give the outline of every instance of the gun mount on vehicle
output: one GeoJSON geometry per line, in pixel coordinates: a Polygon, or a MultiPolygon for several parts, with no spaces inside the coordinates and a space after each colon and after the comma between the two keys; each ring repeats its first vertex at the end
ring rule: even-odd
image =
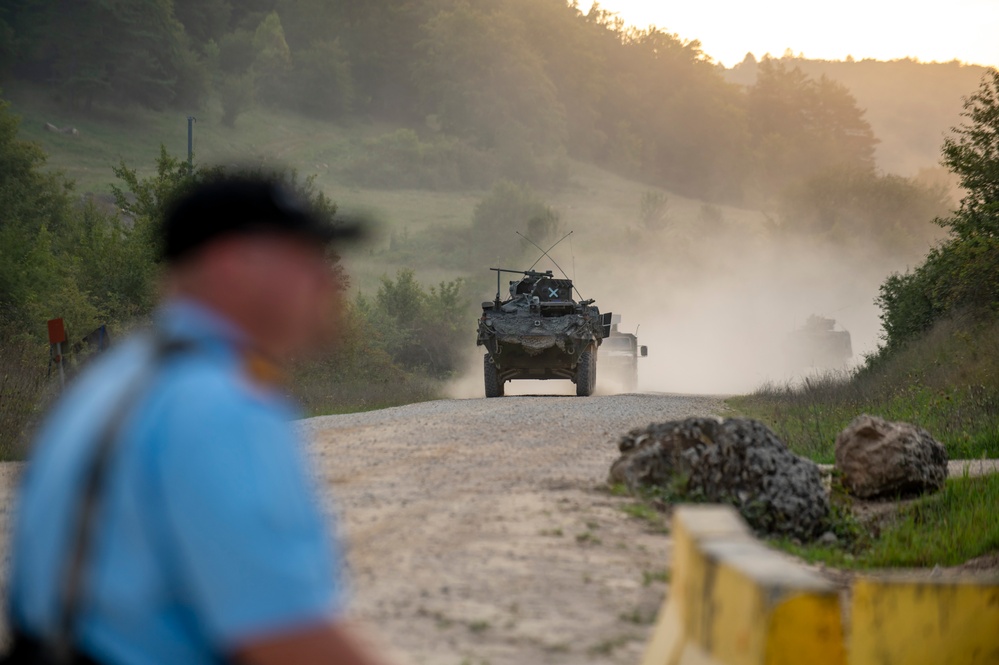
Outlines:
{"type": "Polygon", "coordinates": [[[596,383],[597,349],[604,338],[610,334],[611,314],[601,314],[591,300],[573,300],[573,280],[554,278],[552,271],[516,270],[490,268],[497,273],[497,291],[494,301],[482,303],[482,314],[478,324],[477,345],[487,347],[484,362],[485,393],[487,397],[503,396],[505,382],[517,379],[568,379],[575,383],[577,396],[587,396],[593,393],[596,383]],[[522,277],[509,283],[509,297],[501,299],[501,278],[504,273],[516,274],[522,277]]]}

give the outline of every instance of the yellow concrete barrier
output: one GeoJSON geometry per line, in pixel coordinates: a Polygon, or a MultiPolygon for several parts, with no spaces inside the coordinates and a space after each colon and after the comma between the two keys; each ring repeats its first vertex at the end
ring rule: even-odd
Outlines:
{"type": "Polygon", "coordinates": [[[673,517],[673,558],[671,587],[641,665],[939,665],[946,664],[979,665],[999,663],[999,580],[916,580],[897,577],[858,580],[852,589],[848,651],[845,642],[839,592],[830,582],[757,541],[731,506],[678,506],[673,517]]]}
{"type": "Polygon", "coordinates": [[[868,579],[859,580],[854,584],[850,623],[850,664],[855,665],[935,665],[943,663],[970,665],[999,664],[999,580],[916,580],[896,577],[876,580],[868,579]]]}
{"type": "Polygon", "coordinates": [[[695,663],[726,665],[779,665],[799,663],[814,665],[844,665],[845,657],[839,597],[833,584],[769,549],[754,538],[733,508],[725,506],[679,506],[673,514],[674,549],[671,588],[654,634],[643,659],[643,665],[688,665],[695,663]]]}

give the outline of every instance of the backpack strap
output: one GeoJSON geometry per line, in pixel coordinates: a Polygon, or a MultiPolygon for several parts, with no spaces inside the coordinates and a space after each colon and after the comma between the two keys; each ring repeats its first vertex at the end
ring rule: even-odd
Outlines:
{"type": "Polygon", "coordinates": [[[82,603],[84,574],[92,549],[95,526],[99,505],[106,489],[108,471],[115,451],[120,444],[122,429],[140,399],[147,391],[159,370],[167,359],[195,346],[191,340],[167,339],[161,332],[153,330],[150,356],[111,411],[100,432],[92,456],[86,468],[75,522],[72,527],[69,555],[66,561],[60,593],[57,632],[49,645],[53,662],[63,664],[73,663],[75,656],[75,630],[82,603]]]}

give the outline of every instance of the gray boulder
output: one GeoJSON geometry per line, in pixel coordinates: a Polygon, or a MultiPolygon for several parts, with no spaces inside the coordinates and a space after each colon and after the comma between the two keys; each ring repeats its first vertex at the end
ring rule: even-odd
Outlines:
{"type": "Polygon", "coordinates": [[[842,485],[850,494],[863,499],[916,495],[941,489],[947,476],[947,450],[925,430],[912,424],[888,421],[877,416],[861,415],[855,419],[838,435],[835,445],[835,467],[840,473],[842,485]]]}
{"type": "Polygon", "coordinates": [[[630,431],[619,442],[620,458],[613,463],[609,477],[610,483],[624,483],[633,491],[642,488],[662,488],[669,498],[679,501],[703,501],[725,503],[735,506],[757,533],[811,540],[828,530],[829,500],[817,465],[790,452],[771,430],[758,421],[747,419],[690,418],[685,420],[668,422],[630,431]]]}

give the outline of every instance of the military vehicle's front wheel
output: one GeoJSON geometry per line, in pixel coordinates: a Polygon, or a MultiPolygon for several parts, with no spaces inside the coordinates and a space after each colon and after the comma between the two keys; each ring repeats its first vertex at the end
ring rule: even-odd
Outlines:
{"type": "Polygon", "coordinates": [[[581,354],[577,367],[576,384],[576,392],[577,396],[588,396],[592,395],[595,389],[596,381],[596,366],[597,358],[594,350],[591,346],[581,354]]]}
{"type": "Polygon", "coordinates": [[[484,373],[485,395],[488,398],[504,396],[504,384],[499,379],[497,369],[495,365],[488,354],[484,356],[484,373]]]}

